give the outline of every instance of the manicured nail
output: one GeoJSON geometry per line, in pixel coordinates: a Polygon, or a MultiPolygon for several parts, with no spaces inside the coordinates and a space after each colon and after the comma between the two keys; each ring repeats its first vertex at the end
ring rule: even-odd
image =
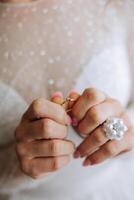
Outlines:
{"type": "Polygon", "coordinates": [[[89,166],[90,164],[91,166],[91,161],[89,159],[85,159],[87,160],[84,160],[83,165],[85,167],[89,166]]]}
{"type": "Polygon", "coordinates": [[[72,124],[72,120],[70,116],[68,114],[67,117],[67,125],[71,125],[72,124]]]}
{"type": "Polygon", "coordinates": [[[72,126],[76,127],[78,124],[78,123],[77,119],[73,117],[72,120],[72,126]]]}
{"type": "Polygon", "coordinates": [[[63,96],[62,92],[58,91],[60,92],[55,92],[51,97],[51,98],[60,97],[62,98],[63,96]]]}
{"type": "Polygon", "coordinates": [[[77,149],[74,153],[74,155],[73,155],[75,159],[79,158],[80,157],[80,153],[77,149]]]}

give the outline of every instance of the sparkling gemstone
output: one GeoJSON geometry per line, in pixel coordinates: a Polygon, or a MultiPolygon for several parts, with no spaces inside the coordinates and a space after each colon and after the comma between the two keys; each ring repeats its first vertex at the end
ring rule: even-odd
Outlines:
{"type": "Polygon", "coordinates": [[[117,136],[121,137],[125,134],[123,133],[125,132],[121,131],[117,133],[117,136]]]}
{"type": "Polygon", "coordinates": [[[127,128],[124,124],[123,120],[122,120],[118,118],[108,118],[104,124],[104,131],[106,132],[106,136],[110,139],[115,139],[119,140],[123,138],[125,131],[127,131],[127,128]]]}
{"type": "Polygon", "coordinates": [[[110,139],[114,139],[116,136],[116,131],[114,130],[110,130],[106,132],[106,136],[110,139]]]}

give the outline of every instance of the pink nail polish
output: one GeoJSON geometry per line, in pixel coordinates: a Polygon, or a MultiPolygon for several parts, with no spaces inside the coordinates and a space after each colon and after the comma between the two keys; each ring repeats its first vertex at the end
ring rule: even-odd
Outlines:
{"type": "Polygon", "coordinates": [[[50,97],[52,98],[59,97],[63,97],[63,96],[62,92],[58,91],[60,92],[56,92],[50,97]]]}
{"type": "Polygon", "coordinates": [[[72,120],[72,126],[76,127],[78,124],[78,123],[77,119],[73,117],[72,120]]]}
{"type": "Polygon", "coordinates": [[[74,153],[74,155],[73,155],[75,159],[76,159],[80,157],[80,152],[76,150],[74,153]]]}
{"type": "Polygon", "coordinates": [[[91,166],[91,162],[88,158],[87,160],[84,160],[83,165],[85,167],[89,166],[90,164],[91,166]]]}

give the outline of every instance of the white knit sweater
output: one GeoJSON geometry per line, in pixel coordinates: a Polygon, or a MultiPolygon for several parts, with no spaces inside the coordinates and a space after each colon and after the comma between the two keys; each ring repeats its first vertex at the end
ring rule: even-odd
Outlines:
{"type": "MultiPolygon", "coordinates": [[[[33,99],[42,96],[48,98],[53,91],[60,90],[65,93],[73,87],[80,92],[87,87],[95,87],[104,91],[113,97],[119,99],[128,111],[134,123],[133,90],[133,85],[134,57],[133,53],[134,51],[132,43],[133,35],[132,25],[134,21],[131,12],[134,5],[133,1],[127,1],[119,0],[115,1],[93,0],[77,0],[77,3],[70,0],[66,1],[59,0],[45,1],[41,0],[36,3],[20,5],[0,4],[0,200],[32,200],[36,199],[41,200],[89,200],[114,200],[120,199],[129,200],[134,199],[133,191],[134,183],[133,177],[134,173],[133,169],[134,159],[133,151],[124,155],[100,165],[83,169],[81,160],[72,160],[68,166],[61,170],[48,176],[47,178],[40,180],[35,180],[23,174],[20,169],[14,146],[14,131],[21,117],[33,99]],[[131,100],[131,106],[127,106],[131,100]]],[[[72,128],[69,128],[68,138],[79,144],[82,139],[78,137],[72,128]]]]}

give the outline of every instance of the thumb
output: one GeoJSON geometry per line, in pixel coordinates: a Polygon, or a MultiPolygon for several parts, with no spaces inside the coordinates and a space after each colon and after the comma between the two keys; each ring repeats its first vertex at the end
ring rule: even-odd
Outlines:
{"type": "Polygon", "coordinates": [[[80,96],[81,95],[77,92],[73,90],[68,93],[68,98],[72,99],[75,101],[70,101],[68,104],[68,109],[71,109],[75,103],[76,103],[80,96]]]}
{"type": "Polygon", "coordinates": [[[66,103],[65,102],[62,92],[55,92],[51,97],[51,101],[54,103],[61,105],[65,110],[67,110],[68,104],[66,103]]]}
{"type": "Polygon", "coordinates": [[[79,93],[73,90],[69,92],[67,96],[67,98],[73,99],[74,101],[67,102],[69,101],[65,102],[62,92],[55,92],[51,97],[51,101],[57,104],[62,105],[62,106],[66,111],[71,109],[77,100],[79,99],[80,95],[79,93]]]}
{"type": "Polygon", "coordinates": [[[63,105],[61,104],[65,101],[64,100],[62,92],[55,92],[51,97],[51,99],[50,100],[54,103],[61,105],[63,105]]]}

